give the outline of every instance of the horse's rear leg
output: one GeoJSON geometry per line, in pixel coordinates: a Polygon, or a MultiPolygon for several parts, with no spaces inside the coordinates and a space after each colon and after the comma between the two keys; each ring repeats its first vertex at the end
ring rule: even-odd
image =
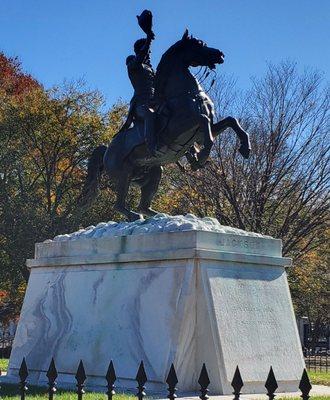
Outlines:
{"type": "Polygon", "coordinates": [[[212,125],[211,130],[212,128],[212,133],[214,137],[218,136],[219,134],[229,127],[233,129],[237,135],[240,141],[241,145],[239,151],[245,159],[249,158],[251,147],[250,142],[249,135],[240,125],[237,119],[229,116],[215,124],[212,125]]]}
{"type": "Polygon", "coordinates": [[[129,188],[130,180],[129,176],[126,174],[121,175],[117,176],[116,183],[116,187],[117,197],[115,205],[115,209],[119,212],[126,216],[126,217],[129,221],[133,221],[138,220],[143,218],[142,215],[141,215],[130,210],[126,207],[126,199],[128,192],[129,188]]]}
{"type": "Polygon", "coordinates": [[[151,208],[151,203],[157,191],[161,178],[163,168],[160,166],[156,166],[149,169],[147,177],[140,185],[141,187],[141,198],[140,203],[138,207],[138,211],[147,216],[152,216],[157,214],[158,212],[152,209],[151,208]]]}

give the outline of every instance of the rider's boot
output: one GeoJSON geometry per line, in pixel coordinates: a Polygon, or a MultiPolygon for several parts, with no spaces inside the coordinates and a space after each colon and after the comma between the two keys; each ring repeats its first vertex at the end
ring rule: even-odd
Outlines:
{"type": "Polygon", "coordinates": [[[155,156],[156,154],[157,146],[157,142],[155,132],[155,123],[156,113],[152,110],[148,108],[148,109],[145,115],[145,120],[144,135],[145,139],[149,152],[151,156],[155,156]]]}

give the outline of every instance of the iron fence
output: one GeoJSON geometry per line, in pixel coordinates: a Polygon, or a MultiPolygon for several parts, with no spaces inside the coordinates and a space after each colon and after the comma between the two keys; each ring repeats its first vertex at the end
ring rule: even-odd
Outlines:
{"type": "Polygon", "coordinates": [[[10,356],[11,351],[14,338],[14,335],[10,335],[9,333],[3,333],[5,334],[0,334],[0,358],[9,358],[10,356]]]}
{"type": "Polygon", "coordinates": [[[328,371],[330,368],[329,362],[329,351],[325,348],[320,348],[316,351],[313,349],[304,348],[303,351],[305,360],[306,368],[311,371],[329,372],[328,371]]]}
{"type": "MultiPolygon", "coordinates": [[[[107,400],[112,400],[116,396],[115,385],[117,378],[113,362],[111,360],[109,366],[104,378],[106,382],[106,394],[107,400]]],[[[54,400],[57,385],[56,381],[58,374],[55,364],[54,359],[52,359],[46,374],[48,381],[48,387],[47,394],[49,400],[54,400]]],[[[142,400],[147,396],[145,384],[148,380],[144,366],[143,361],[141,361],[136,375],[137,387],[137,391],[136,396],[138,400],[142,400]]],[[[27,381],[29,374],[26,362],[24,357],[19,370],[19,377],[18,388],[21,400],[25,400],[28,389],[27,381]]],[[[87,377],[82,359],[80,360],[75,377],[77,383],[76,388],[77,400],[83,400],[83,396],[85,392],[84,388],[87,377]]],[[[177,397],[177,389],[178,379],[174,365],[172,363],[166,381],[168,394],[167,397],[170,400],[175,400],[177,397]]],[[[207,400],[209,391],[208,387],[211,382],[205,364],[203,364],[198,381],[200,387],[198,395],[201,400],[207,400]]],[[[233,390],[234,400],[239,400],[244,383],[238,366],[237,365],[231,384],[233,390]]],[[[270,370],[264,386],[265,386],[269,400],[273,400],[278,386],[272,367],[270,367],[270,370]]],[[[310,391],[312,387],[306,369],[304,369],[302,375],[299,385],[299,388],[302,393],[300,397],[304,400],[308,400],[310,391]]]]}

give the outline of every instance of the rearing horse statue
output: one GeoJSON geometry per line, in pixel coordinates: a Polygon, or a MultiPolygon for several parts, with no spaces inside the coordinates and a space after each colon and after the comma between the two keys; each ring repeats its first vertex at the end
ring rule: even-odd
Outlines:
{"type": "Polygon", "coordinates": [[[194,171],[204,166],[210,153],[215,137],[229,127],[233,129],[239,138],[241,145],[239,150],[244,158],[248,158],[250,151],[249,135],[243,129],[235,118],[227,117],[217,123],[213,123],[214,109],[213,103],[200,84],[190,71],[189,66],[206,66],[213,69],[216,64],[224,63],[224,55],[220,50],[208,47],[204,42],[189,36],[187,29],[182,38],[165,52],[157,68],[155,83],[155,96],[159,105],[156,116],[157,150],[156,155],[151,156],[146,145],[141,126],[137,125],[124,131],[119,132],[113,139],[108,147],[103,145],[96,148],[93,152],[88,164],[88,173],[82,196],[83,199],[91,199],[96,193],[100,176],[103,171],[107,172],[113,187],[117,194],[115,206],[117,211],[121,212],[130,221],[157,214],[151,207],[151,203],[160,183],[162,172],[162,165],[178,162],[185,154],[194,171]],[[126,198],[130,184],[137,184],[141,189],[141,199],[137,212],[127,209],[126,198]],[[200,152],[194,145],[200,145],[200,152]]]}

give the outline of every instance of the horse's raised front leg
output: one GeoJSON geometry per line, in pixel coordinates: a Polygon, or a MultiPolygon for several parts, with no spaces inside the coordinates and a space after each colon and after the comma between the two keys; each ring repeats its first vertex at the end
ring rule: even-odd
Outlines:
{"type": "Polygon", "coordinates": [[[212,133],[214,137],[218,136],[219,134],[229,127],[233,129],[237,135],[240,141],[241,145],[239,151],[244,158],[248,159],[250,154],[251,148],[250,140],[249,135],[240,125],[236,118],[230,116],[225,118],[217,123],[213,124],[211,128],[212,129],[212,133]]]}
{"type": "Polygon", "coordinates": [[[196,153],[198,166],[201,167],[206,163],[208,157],[209,157],[211,149],[213,145],[213,141],[214,141],[212,133],[210,120],[208,116],[204,115],[201,115],[200,124],[200,128],[203,134],[203,146],[202,150],[198,153],[197,154],[196,153]]]}

